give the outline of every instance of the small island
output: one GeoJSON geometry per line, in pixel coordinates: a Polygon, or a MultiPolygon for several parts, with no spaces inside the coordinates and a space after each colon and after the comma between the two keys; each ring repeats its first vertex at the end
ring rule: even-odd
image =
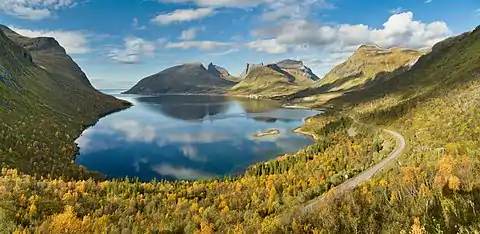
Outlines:
{"type": "Polygon", "coordinates": [[[253,134],[253,137],[258,138],[268,136],[276,135],[280,134],[280,130],[276,129],[271,129],[261,132],[253,134]]]}

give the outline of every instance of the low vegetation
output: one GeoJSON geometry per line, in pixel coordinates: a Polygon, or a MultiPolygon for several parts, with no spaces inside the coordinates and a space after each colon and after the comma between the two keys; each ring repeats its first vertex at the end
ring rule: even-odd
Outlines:
{"type": "Polygon", "coordinates": [[[57,233],[61,230],[68,230],[72,233],[105,232],[124,232],[128,230],[138,233],[157,232],[210,232],[215,231],[223,233],[253,232],[258,229],[271,234],[284,230],[277,219],[284,211],[301,204],[321,194],[379,161],[389,153],[394,146],[391,139],[381,131],[359,126],[358,134],[354,137],[348,136],[348,129],[354,125],[348,118],[324,117],[320,116],[310,121],[305,130],[315,129],[312,133],[322,139],[312,146],[295,154],[284,156],[278,159],[252,166],[244,176],[219,180],[200,181],[156,182],[143,183],[136,180],[118,180],[99,182],[88,180],[36,179],[13,170],[4,169],[0,178],[0,205],[3,216],[2,223],[16,230],[26,232],[36,231],[57,233]]]}
{"type": "Polygon", "coordinates": [[[30,64],[28,56],[22,48],[1,46],[10,42],[0,43],[0,52],[12,57],[7,60],[0,56],[3,72],[8,71],[8,82],[0,82],[1,95],[0,158],[3,164],[0,179],[0,226],[4,232],[77,233],[101,232],[124,233],[255,233],[469,233],[476,233],[480,228],[480,174],[480,60],[480,27],[475,30],[439,43],[408,70],[396,71],[364,88],[332,97],[324,102],[310,104],[332,106],[341,110],[310,118],[299,131],[315,137],[316,143],[294,154],[285,155],[273,160],[252,165],[243,176],[205,181],[142,182],[132,179],[106,181],[90,179],[73,165],[71,155],[76,149],[71,143],[79,128],[114,107],[118,108],[118,103],[104,96],[86,95],[84,105],[74,104],[77,92],[64,93],[41,102],[35,99],[45,87],[56,87],[48,72],[30,64]],[[399,159],[368,182],[353,190],[331,198],[328,203],[320,203],[308,215],[300,211],[307,202],[382,160],[395,146],[393,138],[376,127],[355,123],[349,116],[353,116],[360,121],[396,130],[404,135],[408,142],[408,148],[399,159]],[[51,178],[34,176],[43,173],[60,176],[51,178]],[[15,66],[12,61],[22,61],[15,66]]]}

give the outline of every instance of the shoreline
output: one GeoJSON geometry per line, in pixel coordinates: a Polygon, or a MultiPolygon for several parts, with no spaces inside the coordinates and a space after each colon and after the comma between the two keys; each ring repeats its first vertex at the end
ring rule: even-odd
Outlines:
{"type": "MultiPolygon", "coordinates": [[[[106,111],[95,117],[94,118],[91,123],[81,125],[80,128],[74,138],[73,144],[75,144],[75,148],[74,153],[71,157],[75,162],[80,153],[80,148],[76,142],[88,128],[92,127],[98,123],[101,119],[109,115],[123,111],[128,109],[132,107],[133,105],[132,103],[122,99],[114,97],[113,95],[108,95],[116,98],[119,102],[119,106],[110,110],[106,111]]],[[[91,170],[90,170],[86,167],[88,173],[96,174],[100,175],[102,178],[102,180],[106,179],[106,175],[97,171],[91,170]]],[[[78,168],[81,165],[77,165],[78,168]]],[[[92,178],[95,179],[99,179],[97,178],[92,178]]]]}
{"type": "MultiPolygon", "coordinates": [[[[305,118],[303,125],[296,128],[291,131],[294,133],[304,135],[313,139],[315,142],[320,140],[320,138],[316,135],[313,133],[305,131],[302,130],[302,127],[304,127],[310,119],[318,115],[319,114],[311,116],[305,118]]],[[[325,112],[325,110],[321,110],[323,111],[324,114],[325,112]]],[[[301,109],[303,108],[299,108],[297,109],[301,109]]]]}
{"type": "MultiPolygon", "coordinates": [[[[294,109],[313,110],[322,112],[311,116],[309,116],[303,119],[303,124],[291,130],[290,132],[304,136],[312,139],[313,143],[306,146],[295,151],[293,154],[296,154],[315,144],[320,138],[313,133],[301,130],[310,119],[318,115],[324,114],[327,110],[318,108],[312,108],[295,104],[290,104],[283,102],[281,107],[287,109],[294,109]]],[[[103,117],[126,110],[135,105],[132,103],[108,93],[107,95],[113,96],[120,100],[124,104],[119,107],[101,114],[91,123],[82,126],[80,133],[73,139],[75,139],[73,143],[75,144],[77,148],[73,157],[73,160],[77,161],[76,160],[80,153],[80,148],[76,142],[77,139],[82,136],[84,131],[98,123],[103,117]]],[[[244,98],[254,100],[258,100],[277,101],[281,102],[283,101],[274,99],[261,97],[259,98],[253,97],[249,95],[216,94],[208,94],[186,93],[166,93],[162,94],[132,94],[134,95],[153,96],[151,97],[160,96],[214,96],[231,97],[244,98]]],[[[109,180],[105,174],[86,168],[88,172],[98,174],[102,176],[102,180],[109,180]]],[[[284,155],[278,155],[269,160],[276,160],[280,159],[284,155]]],[[[241,177],[245,176],[246,170],[241,173],[234,177],[241,177]]],[[[267,162],[265,161],[260,161],[256,163],[267,162]]],[[[123,92],[119,94],[124,94],[123,92]]],[[[251,164],[250,166],[255,164],[251,164]]]]}

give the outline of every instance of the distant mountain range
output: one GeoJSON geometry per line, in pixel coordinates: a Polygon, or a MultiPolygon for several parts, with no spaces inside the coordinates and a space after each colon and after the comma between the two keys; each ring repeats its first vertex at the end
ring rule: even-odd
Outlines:
{"type": "Polygon", "coordinates": [[[273,97],[294,91],[307,86],[311,85],[320,79],[313,72],[300,61],[290,60],[284,60],[274,64],[263,65],[247,64],[245,70],[239,77],[235,77],[230,74],[227,69],[211,63],[205,68],[201,63],[185,64],[173,67],[143,79],[132,88],[124,93],[131,94],[151,94],[174,93],[205,93],[220,94],[247,95],[266,97],[273,97]]]}
{"type": "Polygon", "coordinates": [[[272,64],[254,64],[248,63],[239,77],[232,76],[227,69],[210,63],[206,69],[202,64],[186,64],[170,68],[156,74],[143,79],[126,93],[135,94],[189,93],[216,93],[246,96],[254,98],[265,98],[284,99],[294,97],[304,97],[320,93],[351,90],[362,88],[375,82],[387,79],[395,72],[401,72],[413,65],[423,53],[412,49],[400,48],[383,49],[373,45],[363,45],[344,62],[336,67],[321,79],[300,61],[288,59],[272,64]]]}
{"type": "Polygon", "coordinates": [[[125,93],[130,94],[151,94],[174,93],[206,93],[219,94],[226,93],[229,88],[236,84],[235,82],[225,79],[229,77],[229,73],[224,69],[211,64],[208,70],[200,63],[190,63],[172,67],[150,76],[143,79],[125,93]]]}

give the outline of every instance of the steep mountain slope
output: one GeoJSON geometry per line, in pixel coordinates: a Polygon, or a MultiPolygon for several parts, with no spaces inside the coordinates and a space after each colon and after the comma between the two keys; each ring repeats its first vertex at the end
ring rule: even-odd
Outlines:
{"type": "MultiPolygon", "coordinates": [[[[80,81],[85,86],[93,88],[90,83],[87,77],[80,68],[59,44],[54,38],[43,37],[37,38],[30,38],[22,36],[5,26],[0,25],[0,28],[11,40],[25,48],[32,55],[34,63],[56,76],[60,76],[66,79],[72,79],[80,81]]],[[[64,84],[68,85],[68,81],[64,84]]]]}
{"type": "Polygon", "coordinates": [[[210,63],[207,68],[208,71],[214,75],[228,81],[232,81],[233,82],[238,83],[241,79],[237,77],[231,75],[226,68],[216,65],[215,65],[212,63],[210,63]]]}
{"type": "Polygon", "coordinates": [[[422,233],[465,233],[478,229],[480,223],[477,210],[480,203],[480,180],[479,169],[480,141],[478,137],[480,133],[480,48],[480,25],[475,30],[443,41],[435,45],[431,52],[421,57],[411,69],[384,82],[373,85],[365,89],[351,92],[329,102],[337,107],[342,107],[349,115],[356,115],[359,120],[388,127],[400,131],[407,139],[410,148],[399,158],[399,162],[384,171],[376,178],[352,192],[333,199],[332,203],[320,205],[312,215],[295,219],[304,227],[333,232],[386,233],[398,233],[407,230],[418,231],[422,233]]]}
{"type": "Polygon", "coordinates": [[[313,73],[311,69],[305,66],[302,61],[288,59],[281,61],[275,64],[278,66],[283,70],[291,74],[296,77],[298,83],[307,85],[312,84],[312,80],[314,82],[319,80],[320,78],[313,73]]]}
{"type": "Polygon", "coordinates": [[[144,78],[133,87],[124,93],[131,94],[150,94],[173,93],[225,93],[228,88],[233,86],[235,83],[221,78],[221,71],[215,74],[209,71],[200,63],[192,63],[190,64],[185,64],[169,68],[151,76],[144,78]]]}
{"type": "Polygon", "coordinates": [[[100,117],[110,112],[129,106],[129,104],[98,92],[90,84],[84,74],[53,38],[38,38],[32,39],[23,37],[1,25],[0,36],[0,103],[0,160],[4,166],[18,168],[24,172],[41,175],[68,176],[78,177],[84,174],[72,161],[77,151],[77,146],[72,142],[85,126],[93,123],[100,117]],[[63,75],[53,70],[57,67],[62,67],[63,75]],[[68,68],[74,68],[71,72],[68,68]],[[60,57],[64,59],[55,59],[60,57]]]}
{"type": "Polygon", "coordinates": [[[291,99],[305,98],[307,100],[317,100],[318,102],[325,101],[356,89],[363,89],[376,83],[380,83],[392,78],[408,70],[416,63],[423,53],[415,50],[400,48],[383,49],[377,46],[367,45],[358,47],[357,51],[344,62],[338,65],[329,72],[325,77],[315,84],[297,92],[288,98],[291,99]]]}
{"type": "Polygon", "coordinates": [[[248,74],[241,81],[230,90],[230,93],[237,95],[248,95],[259,98],[278,98],[278,97],[292,94],[314,83],[318,78],[311,70],[311,69],[303,65],[304,62],[292,60],[284,60],[274,64],[262,65],[257,65],[247,64],[244,74],[248,74]]]}
{"type": "Polygon", "coordinates": [[[264,65],[263,63],[259,64],[257,64],[247,63],[246,67],[242,73],[241,72],[240,78],[244,78],[250,73],[252,69],[259,67],[263,67],[264,65]]]}
{"type": "Polygon", "coordinates": [[[343,63],[337,66],[322,79],[318,86],[330,85],[328,91],[345,90],[360,85],[364,84],[376,78],[376,76],[382,73],[392,72],[402,67],[408,67],[415,63],[421,55],[421,53],[417,51],[409,49],[399,48],[383,49],[379,47],[363,45],[351,56],[343,63]]]}
{"type": "Polygon", "coordinates": [[[347,104],[349,105],[381,97],[388,94],[390,98],[396,102],[403,102],[411,99],[428,98],[432,95],[440,95],[453,86],[460,83],[468,82],[475,79],[480,71],[480,31],[478,27],[476,30],[454,37],[445,40],[436,44],[429,53],[420,57],[416,63],[408,70],[398,73],[394,71],[391,74],[391,79],[381,80],[362,90],[357,90],[346,93],[340,97],[333,99],[330,103],[347,104]]]}
{"type": "MultiPolygon", "coordinates": [[[[424,56],[409,70],[359,89],[348,92],[330,103],[343,108],[341,115],[333,111],[308,119],[301,130],[316,136],[317,143],[296,153],[251,166],[244,175],[234,179],[229,178],[191,182],[143,182],[118,180],[102,182],[89,181],[70,181],[46,178],[38,179],[9,170],[1,170],[0,175],[0,227],[9,232],[61,233],[66,231],[84,233],[106,232],[213,233],[407,233],[474,233],[480,226],[478,211],[480,207],[480,139],[480,26],[474,31],[443,41],[435,46],[430,53],[424,56]],[[310,215],[296,211],[311,199],[326,193],[334,187],[375,164],[395,146],[371,123],[401,132],[407,139],[408,147],[396,163],[392,164],[369,182],[354,190],[330,199],[328,203],[320,203],[310,215]],[[349,115],[370,124],[354,123],[349,115]]],[[[19,53],[12,53],[11,60],[30,61],[19,49],[19,53]]]]}

